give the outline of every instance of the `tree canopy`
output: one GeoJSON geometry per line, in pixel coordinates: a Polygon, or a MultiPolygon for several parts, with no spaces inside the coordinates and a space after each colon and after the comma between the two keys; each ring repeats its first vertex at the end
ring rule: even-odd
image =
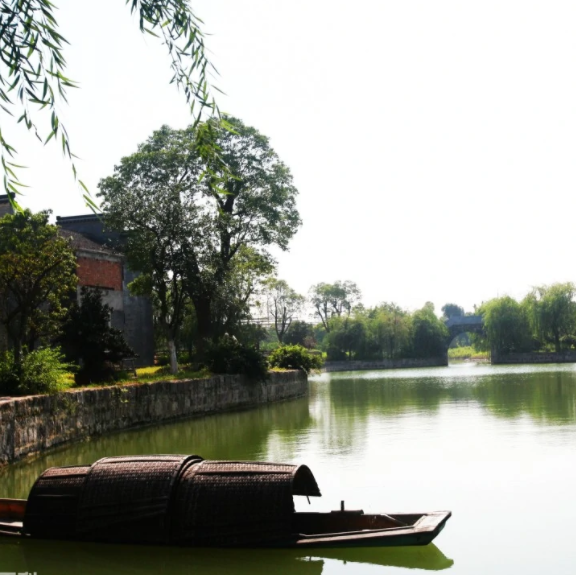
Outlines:
{"type": "Polygon", "coordinates": [[[534,336],[541,341],[552,343],[558,353],[561,349],[562,339],[576,334],[576,303],[574,299],[576,292],[576,286],[572,283],[558,283],[550,286],[542,286],[534,288],[526,297],[522,303],[531,325],[534,336]]]}
{"type": "Polygon", "coordinates": [[[278,340],[282,345],[286,334],[289,330],[295,317],[301,312],[304,304],[305,298],[290,287],[286,281],[275,278],[271,278],[264,282],[264,292],[266,303],[267,314],[273,323],[278,340]]]}
{"type": "Polygon", "coordinates": [[[424,358],[441,356],[445,352],[448,335],[448,330],[442,321],[435,315],[434,306],[431,302],[427,302],[422,309],[415,312],[412,318],[412,337],[413,353],[415,357],[420,357],[424,358]]]}
{"type": "Polygon", "coordinates": [[[77,281],[76,273],[76,259],[68,241],[58,235],[58,227],[48,224],[49,212],[32,213],[27,210],[11,215],[7,215],[0,219],[0,323],[6,330],[16,364],[20,364],[23,352],[33,350],[36,344],[49,339],[57,334],[66,311],[67,300],[74,294],[77,281]]]}
{"type": "Polygon", "coordinates": [[[333,284],[321,283],[317,284],[311,287],[310,292],[310,301],[315,309],[315,313],[319,318],[328,333],[330,330],[330,324],[329,320],[333,317],[349,316],[353,309],[360,303],[361,297],[361,292],[356,283],[349,281],[337,281],[333,284]]]}
{"type": "Polygon", "coordinates": [[[530,350],[531,340],[530,328],[525,309],[515,300],[508,295],[490,300],[482,305],[479,310],[484,319],[484,323],[488,341],[492,350],[501,353],[507,353],[530,350]]]}
{"type": "Polygon", "coordinates": [[[290,172],[271,147],[267,138],[238,119],[227,117],[231,131],[210,120],[213,142],[229,172],[223,169],[221,161],[213,162],[198,150],[197,130],[203,126],[192,126],[184,130],[174,130],[166,126],[155,132],[133,155],[123,158],[110,177],[103,179],[99,185],[102,208],[109,226],[126,234],[129,263],[134,270],[148,273],[159,243],[171,247],[174,269],[165,269],[163,282],[174,273],[181,274],[183,289],[193,304],[196,316],[198,345],[204,340],[219,337],[226,322],[244,306],[258,278],[271,274],[273,261],[268,248],[276,246],[284,250],[301,223],[296,206],[297,191],[293,184],[290,172]]]}
{"type": "Polygon", "coordinates": [[[465,315],[464,309],[456,304],[450,303],[446,303],[441,309],[444,319],[449,319],[453,317],[460,317],[465,315]]]}
{"type": "MultiPolygon", "coordinates": [[[[17,176],[18,165],[14,161],[17,152],[3,136],[2,128],[9,116],[24,126],[42,142],[53,140],[58,143],[71,162],[75,179],[77,174],[69,137],[58,110],[58,103],[66,101],[66,90],[78,85],[67,76],[65,53],[68,42],[59,29],[55,3],[51,0],[0,0],[0,157],[4,173],[4,187],[7,194],[18,193],[22,185],[17,176]],[[42,110],[46,111],[47,129],[39,127],[37,116],[42,110]]],[[[182,89],[191,112],[199,123],[204,109],[214,112],[218,111],[208,80],[212,67],[206,55],[201,22],[186,0],[124,0],[132,12],[138,16],[140,30],[159,39],[167,49],[173,76],[170,81],[182,89]]],[[[84,183],[78,180],[85,193],[85,200],[95,208],[84,183]]]]}

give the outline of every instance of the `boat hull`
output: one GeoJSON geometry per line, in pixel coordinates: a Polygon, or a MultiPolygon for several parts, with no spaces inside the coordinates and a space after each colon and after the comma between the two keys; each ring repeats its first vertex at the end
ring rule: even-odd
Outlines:
{"type": "Polygon", "coordinates": [[[405,526],[386,527],[373,529],[362,529],[343,531],[336,533],[320,533],[301,537],[288,546],[304,548],[386,547],[428,545],[441,532],[451,515],[449,510],[429,513],[412,514],[366,515],[362,513],[355,519],[365,520],[368,525],[373,522],[377,523],[380,518],[387,519],[391,517],[405,523],[405,526]]]}
{"type": "MultiPolygon", "coordinates": [[[[441,532],[452,513],[448,511],[414,514],[371,515],[353,511],[349,512],[315,513],[295,513],[295,523],[299,525],[305,524],[322,526],[324,532],[295,535],[293,539],[265,543],[261,545],[246,545],[251,547],[258,546],[266,547],[310,549],[325,548],[386,547],[413,546],[427,545],[441,532]],[[390,519],[406,524],[386,527],[370,528],[370,526],[390,525],[390,519]],[[331,526],[339,529],[339,532],[326,532],[331,526]]],[[[26,504],[26,500],[0,499],[0,535],[6,536],[29,537],[23,526],[26,504]]],[[[184,541],[179,546],[187,546],[184,541]]]]}

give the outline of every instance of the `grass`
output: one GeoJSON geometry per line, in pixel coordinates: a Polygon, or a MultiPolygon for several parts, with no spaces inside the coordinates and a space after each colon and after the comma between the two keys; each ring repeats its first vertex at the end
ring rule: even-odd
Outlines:
{"type": "Polygon", "coordinates": [[[477,351],[474,347],[470,346],[462,346],[464,347],[448,348],[448,355],[449,359],[456,360],[463,360],[470,359],[475,360],[488,359],[489,357],[488,352],[477,351]]]}
{"type": "Polygon", "coordinates": [[[117,385],[120,386],[135,383],[153,383],[161,381],[173,380],[196,379],[200,379],[209,377],[213,374],[206,368],[199,369],[192,369],[190,365],[180,364],[178,373],[174,375],[170,373],[169,366],[154,366],[135,369],[137,376],[136,378],[131,371],[121,372],[115,381],[95,383],[74,387],[74,375],[69,373],[64,377],[68,388],[72,388],[79,389],[117,385]]]}
{"type": "Polygon", "coordinates": [[[121,379],[120,383],[140,382],[151,383],[159,381],[168,380],[195,379],[199,379],[208,377],[212,375],[210,371],[206,368],[199,369],[194,369],[189,365],[184,364],[179,366],[179,370],[177,374],[171,374],[169,366],[155,366],[140,368],[136,369],[137,377],[136,379],[129,372],[125,378],[121,379]]]}

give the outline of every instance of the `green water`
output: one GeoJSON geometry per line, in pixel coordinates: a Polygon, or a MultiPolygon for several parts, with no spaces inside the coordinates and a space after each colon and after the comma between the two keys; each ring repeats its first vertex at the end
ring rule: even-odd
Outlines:
{"type": "Polygon", "coordinates": [[[0,538],[0,572],[35,572],[39,575],[64,574],[309,574],[365,574],[448,569],[455,574],[574,574],[576,570],[575,521],[576,507],[576,365],[497,367],[468,364],[434,369],[326,374],[311,379],[311,397],[243,412],[236,412],[104,437],[65,448],[36,460],[11,466],[0,475],[0,494],[9,497],[25,497],[37,475],[48,466],[90,463],[105,455],[157,453],[198,453],[207,458],[233,458],[308,463],[317,478],[324,497],[307,502],[296,497],[297,510],[336,510],[343,498],[347,507],[376,512],[452,510],[454,515],[433,545],[417,548],[333,550],[321,551],[184,549],[30,541],[0,538]]]}

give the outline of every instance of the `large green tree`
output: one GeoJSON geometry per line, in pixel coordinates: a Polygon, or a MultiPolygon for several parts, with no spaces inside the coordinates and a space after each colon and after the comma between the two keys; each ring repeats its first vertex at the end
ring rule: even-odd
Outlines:
{"type": "Polygon", "coordinates": [[[330,319],[336,317],[349,316],[355,307],[360,303],[361,297],[361,292],[356,283],[349,281],[337,281],[333,284],[321,283],[313,285],[310,289],[309,299],[315,310],[315,314],[319,317],[327,333],[330,332],[330,319]]]}
{"type": "MultiPolygon", "coordinates": [[[[153,303],[155,325],[168,346],[171,372],[175,374],[178,370],[176,343],[183,318],[188,297],[183,285],[185,269],[182,245],[194,225],[193,210],[188,210],[186,203],[181,201],[179,186],[170,186],[170,180],[157,179],[148,185],[122,188],[113,178],[109,180],[110,197],[114,209],[107,210],[107,203],[103,204],[106,215],[106,225],[114,229],[126,231],[124,250],[129,266],[142,274],[128,286],[133,294],[150,296],[153,303]]],[[[161,165],[165,170],[171,158],[160,158],[160,162],[155,163],[145,155],[137,153],[131,162],[125,162],[125,177],[139,178],[139,166],[144,162],[150,170],[161,165]]],[[[158,160],[158,156],[153,156],[154,160],[158,160]]]]}
{"type": "Polygon", "coordinates": [[[341,360],[346,359],[350,360],[359,359],[363,359],[365,354],[366,334],[366,324],[363,317],[336,316],[330,320],[330,330],[327,334],[323,343],[327,351],[328,360],[341,360]]]}
{"type": "MultiPolygon", "coordinates": [[[[182,130],[174,130],[164,126],[139,147],[137,153],[122,159],[112,175],[99,183],[102,208],[110,226],[125,233],[135,243],[140,236],[159,233],[150,217],[151,212],[161,219],[163,210],[173,210],[178,236],[170,240],[182,266],[182,284],[195,309],[197,328],[197,344],[201,347],[204,340],[219,337],[222,320],[217,318],[224,306],[238,292],[228,286],[238,285],[240,267],[243,284],[250,272],[259,275],[270,272],[270,247],[275,246],[285,250],[301,222],[295,204],[297,191],[293,184],[290,172],[271,147],[267,138],[238,119],[229,117],[228,121],[234,130],[227,130],[211,120],[211,144],[219,150],[219,159],[215,162],[198,150],[197,126],[182,130]]],[[[144,263],[132,261],[133,270],[144,271],[144,263]]]]}
{"type": "Polygon", "coordinates": [[[412,344],[414,356],[424,358],[441,356],[446,350],[446,341],[448,337],[448,330],[444,324],[436,315],[434,310],[434,306],[431,302],[427,302],[422,309],[415,311],[412,317],[412,344]]]}
{"type": "MultiPolygon", "coordinates": [[[[53,140],[59,144],[72,163],[72,171],[77,176],[68,134],[59,114],[59,104],[66,99],[66,89],[78,86],[67,76],[65,54],[66,38],[60,33],[54,0],[0,0],[0,158],[4,171],[4,186],[7,193],[17,193],[21,185],[16,173],[19,166],[12,161],[17,151],[4,138],[1,128],[9,117],[24,124],[39,140],[47,142],[53,140]],[[44,109],[48,128],[40,129],[36,115],[44,109]]],[[[171,82],[177,84],[183,91],[192,114],[199,120],[203,109],[207,108],[210,112],[218,111],[210,90],[209,78],[212,68],[206,55],[201,23],[186,0],[123,0],[138,17],[140,30],[158,38],[167,49],[173,76],[171,82]]],[[[205,154],[214,155],[214,147],[203,147],[205,154]]],[[[80,185],[87,192],[86,186],[79,180],[80,185]]],[[[93,205],[89,196],[84,197],[93,205]]],[[[92,2],[94,9],[98,3],[92,2]]]]}
{"type": "Polygon", "coordinates": [[[279,342],[283,344],[286,333],[290,328],[293,321],[302,310],[305,300],[305,298],[290,287],[286,281],[275,278],[270,278],[264,284],[264,290],[265,302],[268,318],[273,322],[275,331],[279,342]]]}
{"type": "Polygon", "coordinates": [[[48,223],[49,212],[33,213],[27,210],[11,215],[7,215],[0,219],[0,325],[6,330],[16,364],[20,365],[23,353],[33,350],[36,344],[50,339],[59,333],[62,320],[66,312],[66,305],[75,294],[76,282],[76,258],[67,240],[59,236],[57,227],[48,223]]]}
{"type": "Polygon", "coordinates": [[[483,317],[487,340],[492,351],[499,353],[509,353],[529,350],[531,346],[531,333],[525,308],[514,299],[508,296],[499,297],[486,302],[479,308],[479,312],[483,317]]]}
{"type": "Polygon", "coordinates": [[[236,254],[232,260],[228,271],[225,275],[223,283],[218,286],[213,295],[212,311],[213,337],[220,337],[225,334],[233,335],[242,342],[248,345],[255,343],[264,338],[263,329],[250,322],[252,315],[252,307],[257,293],[262,289],[263,283],[268,276],[274,272],[274,265],[269,255],[260,253],[252,247],[243,246],[236,254]]]}
{"type": "Polygon", "coordinates": [[[299,345],[309,349],[316,347],[317,343],[315,337],[314,329],[312,325],[302,320],[293,320],[289,329],[284,337],[284,343],[288,345],[299,345]]]}
{"type": "Polygon", "coordinates": [[[561,351],[562,339],[576,334],[576,303],[574,299],[576,292],[576,287],[572,282],[558,283],[548,286],[535,287],[530,294],[524,299],[523,304],[526,310],[534,336],[541,341],[550,342],[554,345],[556,352],[561,351]]]}
{"type": "Polygon", "coordinates": [[[442,317],[445,319],[449,319],[453,317],[460,317],[465,315],[464,309],[456,304],[450,303],[446,303],[441,309],[442,313],[443,313],[442,317]]]}
{"type": "Polygon", "coordinates": [[[390,359],[400,357],[404,354],[409,346],[411,334],[411,319],[408,313],[395,304],[391,303],[384,303],[369,311],[369,328],[371,337],[380,357],[390,359]]]}

